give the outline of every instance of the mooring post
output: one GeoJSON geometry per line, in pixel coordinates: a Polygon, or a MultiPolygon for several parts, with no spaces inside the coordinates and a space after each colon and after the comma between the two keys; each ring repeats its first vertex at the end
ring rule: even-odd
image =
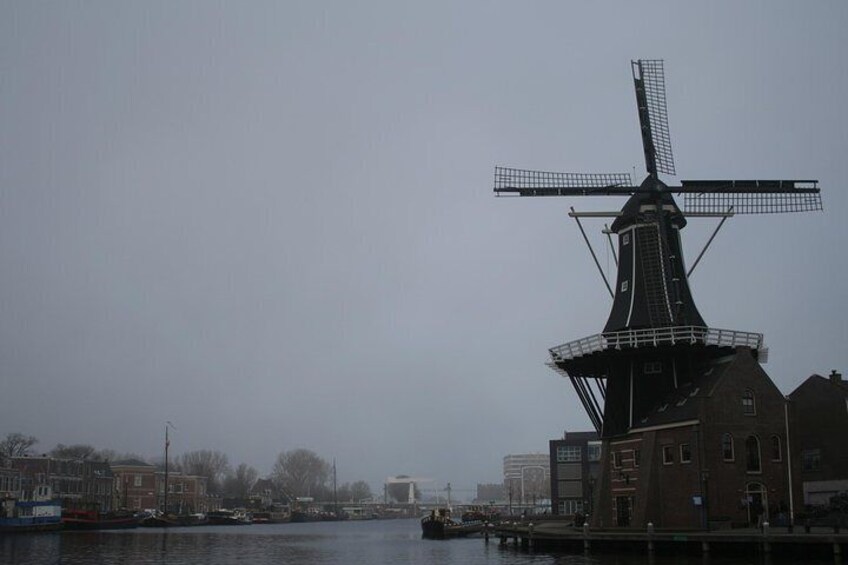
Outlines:
{"type": "Polygon", "coordinates": [[[649,553],[653,553],[654,549],[654,543],[653,539],[654,531],[654,526],[652,522],[648,522],[647,527],[647,534],[648,538],[647,547],[649,553]]]}
{"type": "Polygon", "coordinates": [[[770,526],[769,522],[765,521],[762,525],[762,531],[764,540],[763,543],[763,549],[764,553],[770,553],[770,544],[769,540],[770,526]]]}
{"type": "Polygon", "coordinates": [[[590,548],[589,533],[589,524],[584,522],[583,527],[583,537],[584,551],[588,552],[590,548]]]}

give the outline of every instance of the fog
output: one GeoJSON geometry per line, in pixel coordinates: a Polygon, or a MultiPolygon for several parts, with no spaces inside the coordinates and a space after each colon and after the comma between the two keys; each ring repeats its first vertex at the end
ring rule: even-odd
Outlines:
{"type": "MultiPolygon", "coordinates": [[[[669,124],[679,178],[819,179],[825,212],[735,217],[727,222],[690,280],[697,306],[710,326],[763,333],[771,354],[764,368],[786,395],[811,374],[848,369],[846,254],[847,169],[848,3],[716,2],[695,6],[669,2],[0,2],[0,434],[19,431],[38,437],[43,452],[61,441],[161,457],[165,421],[172,421],[171,450],[216,449],[267,474],[280,451],[304,447],[337,462],[339,481],[366,480],[377,488],[386,476],[402,473],[452,483],[456,495],[468,497],[477,482],[500,482],[505,454],[547,451],[547,440],[591,427],[569,383],[544,365],[549,347],[601,331],[612,303],[568,210],[616,210],[624,203],[616,198],[494,198],[491,188],[494,165],[576,172],[645,172],[629,60],[665,58],[669,124]]],[[[718,221],[694,218],[683,233],[685,254],[691,264],[718,221]]],[[[598,221],[585,222],[603,267],[615,273],[598,221]]]]}

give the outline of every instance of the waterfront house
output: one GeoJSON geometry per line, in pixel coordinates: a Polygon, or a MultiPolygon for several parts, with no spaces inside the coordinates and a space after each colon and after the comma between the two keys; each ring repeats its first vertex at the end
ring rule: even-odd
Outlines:
{"type": "Polygon", "coordinates": [[[688,382],[681,382],[622,433],[604,439],[605,454],[595,494],[596,509],[591,518],[592,526],[645,529],[650,522],[654,527],[680,530],[755,525],[767,520],[776,523],[786,519],[789,508],[789,470],[786,460],[786,400],[762,368],[750,349],[739,347],[734,353],[690,368],[688,382]]]}
{"type": "Polygon", "coordinates": [[[792,414],[790,437],[793,447],[793,467],[794,499],[805,506],[816,506],[827,505],[831,496],[848,491],[848,450],[845,445],[848,434],[848,384],[843,379],[841,374],[834,370],[827,378],[817,375],[810,376],[789,395],[792,414]]]}

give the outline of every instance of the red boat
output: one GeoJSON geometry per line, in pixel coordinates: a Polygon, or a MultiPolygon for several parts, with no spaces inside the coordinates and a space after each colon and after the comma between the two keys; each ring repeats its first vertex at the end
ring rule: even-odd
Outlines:
{"type": "Polygon", "coordinates": [[[102,513],[95,510],[63,510],[61,519],[63,528],[67,530],[92,530],[115,529],[125,529],[138,527],[139,521],[136,516],[128,512],[118,512],[102,513]]]}

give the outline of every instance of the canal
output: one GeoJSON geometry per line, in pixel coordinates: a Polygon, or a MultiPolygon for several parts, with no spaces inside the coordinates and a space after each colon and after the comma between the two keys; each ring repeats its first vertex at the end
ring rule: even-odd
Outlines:
{"type": "Polygon", "coordinates": [[[419,520],[390,520],[235,526],[209,526],[164,530],[143,528],[121,531],[87,532],[64,532],[37,534],[0,534],[0,564],[163,564],[176,565],[199,564],[409,564],[482,564],[621,565],[635,563],[658,565],[728,565],[780,563],[779,556],[763,559],[757,556],[742,558],[691,556],[647,556],[642,553],[575,555],[548,553],[531,553],[510,547],[503,548],[493,539],[487,544],[481,537],[440,541],[421,539],[419,520]]]}

